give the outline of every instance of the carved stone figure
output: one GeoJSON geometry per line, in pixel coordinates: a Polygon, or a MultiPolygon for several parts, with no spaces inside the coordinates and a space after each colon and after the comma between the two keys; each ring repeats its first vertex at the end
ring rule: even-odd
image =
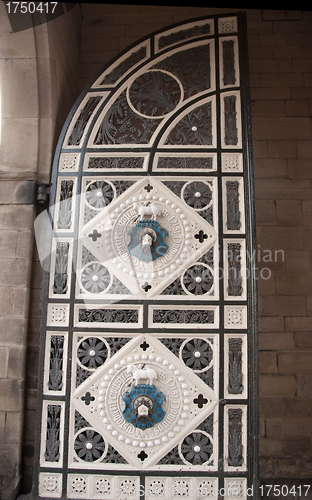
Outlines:
{"type": "Polygon", "coordinates": [[[148,204],[150,205],[136,204],[135,202],[134,206],[141,218],[141,220],[145,220],[145,215],[149,215],[152,216],[152,220],[156,220],[157,216],[161,216],[161,208],[155,204],[154,203],[148,204]]]}
{"type": "Polygon", "coordinates": [[[152,247],[157,238],[155,231],[152,229],[146,228],[141,231],[139,235],[141,250],[144,254],[148,254],[152,251],[152,247]]]}
{"type": "Polygon", "coordinates": [[[129,365],[127,368],[127,374],[132,373],[133,377],[133,381],[135,384],[135,386],[137,386],[140,379],[146,380],[146,378],[149,382],[149,386],[153,384],[153,380],[157,378],[157,374],[156,371],[152,368],[148,366],[144,368],[144,365],[134,366],[136,365],[129,365]]]}

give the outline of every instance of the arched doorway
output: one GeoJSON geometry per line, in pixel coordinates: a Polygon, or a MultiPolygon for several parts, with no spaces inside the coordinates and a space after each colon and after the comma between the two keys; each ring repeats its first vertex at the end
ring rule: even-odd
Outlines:
{"type": "Polygon", "coordinates": [[[89,84],[72,110],[61,135],[53,166],[50,215],[52,223],[49,271],[46,280],[41,360],[42,382],[39,409],[37,458],[34,493],[37,497],[100,499],[132,498],[150,500],[156,498],[247,498],[247,488],[257,488],[257,419],[256,290],[253,265],[254,227],[252,164],[244,15],[227,15],[194,20],[154,33],[122,54],[89,84]]]}

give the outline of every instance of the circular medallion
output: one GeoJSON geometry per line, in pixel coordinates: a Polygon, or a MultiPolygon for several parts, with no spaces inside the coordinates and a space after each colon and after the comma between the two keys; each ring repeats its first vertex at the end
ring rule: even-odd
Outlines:
{"type": "Polygon", "coordinates": [[[137,354],[121,360],[101,379],[97,408],[102,424],[116,439],[134,447],[154,447],[166,442],[173,438],[180,432],[189,417],[189,398],[190,394],[188,386],[179,370],[167,360],[158,356],[142,354],[137,354]]]}
{"type": "Polygon", "coordinates": [[[94,209],[99,210],[111,203],[115,196],[115,189],[113,185],[107,181],[101,181],[97,180],[89,183],[85,193],[86,203],[94,209]]]}
{"type": "Polygon", "coordinates": [[[192,223],[184,212],[174,203],[170,200],[155,193],[153,197],[149,195],[134,196],[118,206],[111,214],[104,227],[105,233],[101,242],[101,246],[112,263],[131,277],[135,275],[139,281],[154,280],[154,283],[177,270],[190,255],[192,251],[192,223]]]}
{"type": "Polygon", "coordinates": [[[190,181],[192,182],[186,183],[182,191],[182,195],[185,202],[191,207],[196,210],[202,210],[208,207],[212,200],[212,191],[210,186],[206,182],[198,181],[190,181]]]}
{"type": "Polygon", "coordinates": [[[123,411],[123,415],[126,421],[143,430],[152,427],[162,421],[165,415],[165,412],[162,407],[165,400],[165,397],[162,392],[158,391],[154,385],[150,386],[145,384],[141,384],[128,391],[122,396],[125,404],[125,407],[123,411]]]}
{"type": "Polygon", "coordinates": [[[150,70],[137,78],[131,85],[128,92],[128,97],[130,105],[137,113],[146,117],[153,118],[161,118],[175,109],[181,101],[183,92],[181,84],[175,76],[165,71],[159,70],[150,70]]]}

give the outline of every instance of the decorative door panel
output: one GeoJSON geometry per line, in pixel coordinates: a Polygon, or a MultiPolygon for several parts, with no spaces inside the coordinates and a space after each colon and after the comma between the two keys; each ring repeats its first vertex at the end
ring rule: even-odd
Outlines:
{"type": "Polygon", "coordinates": [[[38,429],[41,436],[38,445],[34,492],[37,497],[97,499],[156,499],[247,498],[246,488],[257,486],[256,401],[255,285],[251,258],[254,241],[250,136],[243,15],[195,20],[157,32],[123,53],[89,85],[78,100],[65,125],[58,146],[53,169],[50,212],[51,228],[50,268],[46,280],[41,368],[42,376],[38,429]]]}

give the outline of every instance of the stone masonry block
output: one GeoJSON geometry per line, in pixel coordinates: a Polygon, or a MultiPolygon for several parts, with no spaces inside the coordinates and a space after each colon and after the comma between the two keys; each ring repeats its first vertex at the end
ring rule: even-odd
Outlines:
{"type": "Polygon", "coordinates": [[[27,287],[29,282],[30,266],[30,262],[21,260],[13,259],[0,259],[0,285],[4,286],[8,284],[12,286],[23,286],[27,287]]]}
{"type": "Polygon", "coordinates": [[[275,273],[276,289],[277,294],[282,295],[289,295],[289,293],[296,295],[310,295],[312,292],[312,271],[292,271],[288,270],[286,271],[278,271],[275,273]]]}
{"type": "MultiPolygon", "coordinates": [[[[268,100],[270,101],[260,100],[262,101],[257,101],[253,104],[252,109],[252,118],[259,117],[268,117],[268,116],[272,117],[285,116],[286,114],[285,105],[284,101],[274,101],[268,100]]],[[[256,61],[258,66],[259,61],[256,61]]]]}
{"type": "Polygon", "coordinates": [[[259,159],[268,158],[268,142],[266,141],[259,141],[254,138],[253,143],[253,155],[254,159],[259,158],[259,159]]]}
{"type": "Polygon", "coordinates": [[[31,180],[32,181],[25,181],[19,182],[15,189],[13,193],[13,203],[16,204],[23,204],[21,205],[29,204],[33,204],[35,200],[35,182],[31,180]]]}
{"type": "Polygon", "coordinates": [[[34,208],[30,205],[16,206],[18,205],[5,205],[0,207],[0,229],[19,230],[30,230],[33,228],[34,212],[34,208]]]}
{"type": "Polygon", "coordinates": [[[311,141],[298,141],[297,144],[298,154],[298,158],[307,158],[307,159],[311,158],[312,154],[312,145],[311,141]]]}
{"type": "MultiPolygon", "coordinates": [[[[294,97],[293,89],[298,89],[304,87],[304,81],[302,73],[297,73],[292,72],[288,73],[275,74],[271,73],[260,73],[260,79],[261,87],[266,88],[283,88],[281,89],[288,88],[291,92],[291,98],[296,98],[300,99],[300,97],[294,97]]],[[[302,96],[301,99],[305,99],[307,97],[302,96]]],[[[281,100],[281,96],[276,98],[281,100]]]]}
{"type": "Polygon", "coordinates": [[[308,316],[304,316],[302,317],[294,315],[290,312],[286,315],[285,322],[286,331],[296,332],[299,331],[307,332],[305,331],[312,331],[312,317],[308,316]]]}
{"type": "Polygon", "coordinates": [[[310,254],[308,250],[300,250],[296,251],[289,251],[285,253],[286,268],[290,270],[295,270],[302,271],[304,270],[309,271],[310,269],[310,254]]]}
{"type": "Polygon", "coordinates": [[[10,315],[11,310],[12,298],[12,289],[9,285],[4,287],[0,287],[0,317],[10,315]]]}
{"type": "Polygon", "coordinates": [[[33,289],[31,295],[30,306],[29,315],[32,317],[36,317],[41,318],[42,310],[42,293],[41,289],[33,289]]]}
{"type": "Polygon", "coordinates": [[[286,141],[280,140],[282,141],[268,141],[268,156],[271,158],[284,158],[288,159],[291,158],[295,158],[297,155],[297,144],[299,144],[295,141],[286,141]]]}
{"type": "Polygon", "coordinates": [[[261,34],[260,37],[260,45],[263,46],[268,47],[285,46],[286,42],[286,38],[284,34],[277,34],[271,33],[273,34],[261,34]]]}
{"type": "Polygon", "coordinates": [[[257,224],[260,225],[274,225],[276,224],[276,220],[275,205],[273,200],[256,200],[256,212],[257,224]]]}
{"type": "Polygon", "coordinates": [[[3,180],[0,184],[0,203],[1,205],[5,204],[9,204],[12,203],[13,195],[14,190],[16,185],[16,181],[8,181],[10,180],[5,181],[3,180]]]}
{"type": "Polygon", "coordinates": [[[294,418],[283,420],[284,435],[289,436],[298,436],[312,437],[312,433],[311,418],[295,418],[295,414],[294,418]]]}
{"type": "Polygon", "coordinates": [[[259,406],[260,416],[267,418],[293,418],[294,414],[298,418],[307,418],[311,416],[312,410],[312,398],[301,397],[293,396],[289,397],[283,396],[278,396],[274,397],[261,397],[259,406]]]}
{"type": "Polygon", "coordinates": [[[288,332],[288,333],[285,332],[281,333],[259,333],[259,349],[266,351],[273,350],[271,351],[284,350],[289,350],[294,348],[294,337],[293,333],[288,332]]]}
{"type": "Polygon", "coordinates": [[[38,115],[38,98],[37,75],[36,58],[18,58],[4,58],[0,60],[1,82],[1,87],[3,95],[14,96],[14,98],[3,99],[2,104],[2,116],[5,118],[9,117],[14,118],[33,117],[38,115]],[[24,98],[27,94],[27,99],[24,98]]]}
{"type": "Polygon", "coordinates": [[[303,227],[298,227],[298,239],[299,249],[302,250],[310,250],[312,247],[312,227],[302,226],[303,227]]]}
{"type": "Polygon", "coordinates": [[[9,346],[8,374],[8,378],[13,379],[22,380],[24,377],[25,369],[24,365],[25,361],[25,355],[26,355],[24,346],[9,346]]]}
{"type": "Polygon", "coordinates": [[[296,381],[294,376],[290,375],[274,375],[269,374],[265,375],[260,375],[260,397],[265,396],[294,396],[296,392],[296,381]]]}
{"type": "MultiPolygon", "coordinates": [[[[295,345],[297,348],[306,349],[312,349],[312,333],[310,332],[299,332],[295,334],[295,345]]],[[[312,351],[311,354],[312,356],[312,351]]]]}
{"type": "Polygon", "coordinates": [[[18,412],[22,410],[23,402],[23,385],[21,381],[13,379],[0,379],[0,390],[2,402],[1,401],[3,411],[12,412],[18,412]]]}
{"type": "Polygon", "coordinates": [[[253,133],[258,140],[312,140],[312,131],[310,118],[304,117],[286,117],[280,118],[272,117],[269,119],[258,117],[252,119],[253,133]]]}
{"type": "Polygon", "coordinates": [[[293,88],[292,91],[292,98],[295,99],[312,99],[312,87],[308,87],[302,86],[303,87],[293,88]]]}
{"type": "Polygon", "coordinates": [[[286,101],[286,115],[289,116],[309,116],[310,114],[309,104],[308,100],[293,100],[289,101],[286,101]]]}
{"type": "Polygon", "coordinates": [[[259,324],[258,328],[260,333],[267,333],[271,334],[273,332],[284,332],[285,329],[284,318],[276,315],[276,316],[267,317],[265,316],[260,316],[258,319],[258,324],[259,324]]]}
{"type": "Polygon", "coordinates": [[[280,438],[282,435],[283,431],[282,420],[280,419],[269,419],[265,421],[266,436],[269,438],[273,439],[280,438]]]}
{"type": "Polygon", "coordinates": [[[262,373],[277,373],[277,361],[276,352],[272,351],[261,351],[259,354],[259,372],[262,373]]]}
{"type": "MultiPolygon", "coordinates": [[[[261,87],[260,82],[256,88],[255,86],[251,88],[251,100],[270,100],[272,101],[284,99],[291,99],[291,92],[290,88],[285,86],[277,87],[261,87]]],[[[260,139],[254,133],[254,138],[260,139]]]]}
{"type": "MultiPolygon", "coordinates": [[[[10,450],[0,450],[0,465],[1,475],[5,477],[9,477],[12,478],[15,474],[16,464],[13,458],[10,453],[10,450]]],[[[1,494],[3,499],[8,498],[10,497],[6,496],[8,492],[3,492],[4,496],[2,496],[2,491],[1,494]]]]}
{"type": "Polygon", "coordinates": [[[280,59],[271,59],[268,57],[265,59],[251,60],[250,65],[250,72],[258,72],[261,74],[271,73],[276,74],[288,74],[293,71],[291,59],[282,58],[280,59]]]}
{"type": "Polygon", "coordinates": [[[0,411],[0,436],[1,442],[4,442],[5,429],[6,421],[6,413],[4,411],[0,411]]]}
{"type": "Polygon", "coordinates": [[[301,225],[302,221],[302,209],[300,200],[276,200],[277,225],[286,226],[296,226],[301,225]]]}
{"type": "Polygon", "coordinates": [[[0,258],[9,258],[14,259],[16,250],[18,233],[17,231],[13,229],[14,230],[0,230],[0,258]]]}
{"type": "MultiPolygon", "coordinates": [[[[275,478],[297,478],[302,477],[302,466],[301,461],[299,457],[292,458],[277,458],[276,461],[275,478]]],[[[294,484],[294,480],[288,479],[289,483],[287,484],[289,492],[294,484]]],[[[307,462],[306,457],[304,457],[304,462],[307,462]]],[[[291,497],[282,497],[285,499],[291,497]]],[[[273,485],[273,492],[274,490],[274,483],[273,485]]],[[[281,491],[283,491],[282,488],[281,486],[281,491]]],[[[293,498],[292,494],[291,498],[293,498]]],[[[277,481],[274,482],[277,483],[277,481]]]]}
{"type": "Polygon", "coordinates": [[[270,250],[274,253],[275,251],[282,250],[285,252],[289,250],[298,250],[298,229],[295,227],[281,227],[261,226],[257,228],[257,240],[261,247],[262,251],[266,250],[270,250]]]}
{"type": "Polygon", "coordinates": [[[34,235],[33,231],[29,230],[25,230],[27,231],[18,231],[17,241],[16,256],[17,259],[25,259],[30,260],[32,257],[34,241],[34,235]]]}
{"type": "Polygon", "coordinates": [[[312,395],[312,378],[310,374],[297,374],[296,378],[297,380],[297,396],[300,397],[311,397],[312,395]]]}
{"type": "Polygon", "coordinates": [[[113,38],[117,38],[124,37],[126,33],[126,25],[106,25],[106,23],[101,21],[96,22],[90,23],[86,26],[83,27],[83,38],[87,39],[90,38],[96,39],[105,38],[109,39],[113,38]]]}
{"type": "Polygon", "coordinates": [[[303,296],[277,295],[275,296],[270,296],[264,297],[264,312],[266,315],[287,316],[305,316],[307,313],[306,302],[306,298],[303,296]]]}
{"type": "Polygon", "coordinates": [[[258,178],[272,179],[272,182],[276,183],[276,178],[280,178],[283,179],[288,177],[287,162],[285,158],[275,158],[273,159],[256,159],[254,163],[254,167],[256,183],[258,178]]]}
{"type": "Polygon", "coordinates": [[[290,351],[288,352],[282,352],[278,354],[278,372],[282,374],[312,373],[312,351],[290,351]]]}
{"type": "Polygon", "coordinates": [[[27,318],[0,317],[0,321],[1,341],[2,346],[24,345],[26,335],[27,327],[27,318]]]}
{"type": "Polygon", "coordinates": [[[9,348],[7,347],[0,347],[0,378],[7,378],[8,367],[9,353],[9,348]]]}
{"type": "Polygon", "coordinates": [[[275,281],[274,274],[271,269],[271,264],[263,264],[261,261],[258,265],[258,288],[259,296],[271,296],[276,293],[275,286],[275,281]]]}
{"type": "Polygon", "coordinates": [[[297,454],[309,456],[310,444],[309,440],[302,438],[292,438],[286,439],[284,438],[276,439],[260,438],[260,456],[265,457],[291,457],[297,454]]]}
{"type": "Polygon", "coordinates": [[[4,443],[11,444],[19,444],[21,439],[21,435],[23,423],[23,415],[19,412],[11,412],[7,413],[6,417],[5,436],[4,443]]]}
{"type": "Polygon", "coordinates": [[[2,136],[0,154],[0,178],[10,178],[19,177],[20,179],[33,180],[37,169],[38,141],[38,118],[21,117],[2,118],[2,136]]]}
{"type": "Polygon", "coordinates": [[[43,278],[43,270],[40,262],[36,261],[37,262],[33,262],[32,271],[32,275],[31,284],[32,288],[36,289],[37,288],[41,289],[42,288],[43,278]]]}
{"type": "Polygon", "coordinates": [[[28,287],[15,287],[13,288],[12,299],[12,316],[28,317],[28,313],[30,292],[30,291],[28,287]]]}
{"type": "Polygon", "coordinates": [[[311,188],[310,184],[305,181],[307,180],[299,181],[298,179],[295,183],[293,180],[285,179],[277,179],[279,180],[261,178],[256,180],[255,185],[256,199],[271,199],[298,200],[302,200],[311,199],[311,188]]]}
{"type": "Polygon", "coordinates": [[[311,164],[309,159],[290,159],[288,163],[289,178],[292,179],[311,179],[312,177],[312,173],[311,164]]]}

